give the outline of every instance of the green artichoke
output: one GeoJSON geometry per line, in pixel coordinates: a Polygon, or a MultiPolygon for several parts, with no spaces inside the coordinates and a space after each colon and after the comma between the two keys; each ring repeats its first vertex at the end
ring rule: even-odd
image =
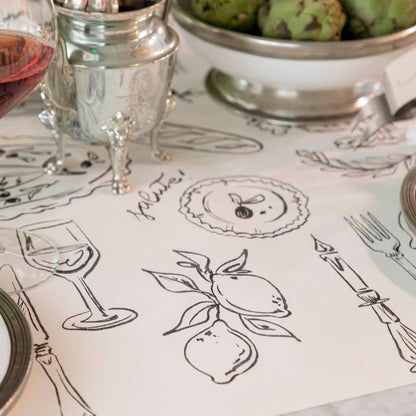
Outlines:
{"type": "Polygon", "coordinates": [[[257,11],[264,0],[193,0],[191,2],[193,11],[198,18],[208,23],[228,29],[241,32],[250,33],[255,33],[257,26],[257,11]]]}
{"type": "Polygon", "coordinates": [[[259,10],[258,15],[258,24],[263,36],[282,39],[326,41],[340,40],[342,31],[346,22],[346,14],[341,4],[338,0],[269,0],[269,2],[263,4],[259,10]]]}
{"type": "Polygon", "coordinates": [[[416,0],[340,0],[348,15],[347,28],[353,38],[363,38],[374,37],[389,34],[409,27],[416,24],[416,0]]]}

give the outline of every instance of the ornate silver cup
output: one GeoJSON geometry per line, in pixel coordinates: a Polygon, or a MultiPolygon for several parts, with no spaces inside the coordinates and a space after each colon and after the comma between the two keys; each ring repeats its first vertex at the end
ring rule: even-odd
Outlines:
{"type": "Polygon", "coordinates": [[[157,141],[159,127],[168,113],[175,106],[170,91],[170,87],[179,41],[177,34],[166,24],[162,16],[166,15],[166,0],[157,0],[148,2],[146,6],[138,9],[113,13],[90,13],[56,6],[60,39],[54,60],[41,87],[41,95],[45,109],[38,115],[41,122],[50,130],[57,144],[57,153],[47,164],[46,170],[48,174],[61,173],[64,163],[64,134],[91,144],[104,145],[108,149],[113,171],[112,191],[122,195],[130,190],[125,174],[128,141],[146,137],[150,137],[150,152],[155,160],[161,162],[168,160],[169,156],[159,148],[157,141]]]}

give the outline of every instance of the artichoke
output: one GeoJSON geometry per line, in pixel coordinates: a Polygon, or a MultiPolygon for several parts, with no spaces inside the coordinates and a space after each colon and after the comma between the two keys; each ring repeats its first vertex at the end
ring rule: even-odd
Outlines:
{"type": "Polygon", "coordinates": [[[260,7],[258,14],[258,24],[263,36],[283,39],[302,40],[329,41],[340,40],[342,31],[346,22],[346,14],[341,4],[338,0],[270,0],[260,7]]]}
{"type": "Polygon", "coordinates": [[[197,17],[205,22],[210,23],[217,26],[236,31],[248,33],[255,33],[257,26],[257,11],[264,0],[192,0],[191,4],[194,13],[197,17]]]}
{"type": "Polygon", "coordinates": [[[409,27],[416,24],[416,0],[340,0],[346,11],[348,16],[347,28],[353,38],[363,38],[374,37],[389,34],[409,27]]]}

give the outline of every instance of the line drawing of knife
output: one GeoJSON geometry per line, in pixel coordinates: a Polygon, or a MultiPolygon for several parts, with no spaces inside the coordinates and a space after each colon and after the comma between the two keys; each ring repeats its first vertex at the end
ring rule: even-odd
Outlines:
{"type": "Polygon", "coordinates": [[[319,253],[319,257],[330,265],[355,293],[359,299],[365,301],[358,307],[365,307],[370,306],[377,316],[380,322],[386,325],[401,358],[412,365],[409,372],[416,373],[416,332],[402,323],[400,319],[385,303],[389,298],[381,298],[378,292],[368,287],[366,283],[351,266],[342,259],[337,251],[330,245],[319,240],[313,236],[315,246],[315,250],[319,253]]]}
{"type": "Polygon", "coordinates": [[[43,325],[30,299],[24,290],[16,274],[11,265],[6,264],[0,267],[4,271],[10,275],[10,279],[15,289],[20,291],[14,295],[18,298],[16,303],[26,317],[30,327],[34,344],[34,351],[35,359],[41,366],[54,387],[60,411],[61,416],[95,416],[95,414],[69,380],[59,361],[58,357],[54,353],[49,343],[49,335],[43,325]]]}

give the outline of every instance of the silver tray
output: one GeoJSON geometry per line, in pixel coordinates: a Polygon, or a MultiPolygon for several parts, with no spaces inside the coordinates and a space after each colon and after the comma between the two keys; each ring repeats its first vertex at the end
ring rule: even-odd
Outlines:
{"type": "Polygon", "coordinates": [[[4,415],[15,402],[17,398],[22,391],[30,371],[32,360],[32,340],[28,324],[23,314],[10,296],[0,289],[0,336],[9,344],[10,350],[9,358],[5,368],[0,368],[1,373],[5,375],[0,381],[0,415],[4,415]]]}

